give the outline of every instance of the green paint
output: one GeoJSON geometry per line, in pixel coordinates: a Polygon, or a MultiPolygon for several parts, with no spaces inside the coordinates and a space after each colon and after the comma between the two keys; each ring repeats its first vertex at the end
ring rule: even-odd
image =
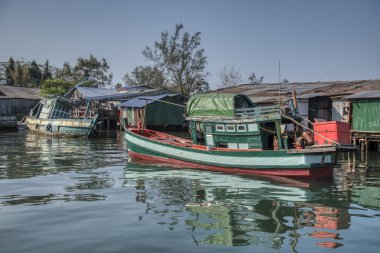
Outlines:
{"type": "Polygon", "coordinates": [[[358,131],[369,132],[380,132],[380,99],[356,99],[358,100],[353,100],[352,105],[353,111],[352,130],[358,131]]]}
{"type": "MultiPolygon", "coordinates": [[[[178,159],[184,161],[193,163],[200,164],[215,166],[220,166],[220,164],[213,163],[207,160],[203,161],[196,161],[189,158],[178,158],[173,154],[162,153],[159,149],[155,150],[148,150],[145,146],[130,142],[127,137],[128,134],[143,141],[155,143],[159,143],[159,145],[165,146],[173,148],[173,145],[155,141],[140,136],[129,132],[129,133],[124,134],[128,144],[128,149],[134,152],[145,155],[162,157],[178,159]]],[[[218,156],[225,157],[235,157],[240,160],[243,157],[265,157],[269,159],[276,157],[282,157],[285,159],[288,157],[301,157],[305,154],[289,154],[285,151],[272,151],[244,152],[222,151],[212,150],[211,153],[218,156]]],[[[320,164],[310,164],[290,165],[290,166],[279,164],[281,165],[258,165],[253,168],[249,165],[239,165],[239,168],[250,169],[290,169],[288,168],[297,169],[306,168],[325,167],[332,166],[332,164],[326,163],[322,165],[320,164]]],[[[210,154],[210,151],[191,149],[192,148],[178,147],[174,147],[178,150],[184,150],[202,154],[210,154]]],[[[236,166],[227,164],[222,167],[231,168],[235,168],[236,166]]]]}

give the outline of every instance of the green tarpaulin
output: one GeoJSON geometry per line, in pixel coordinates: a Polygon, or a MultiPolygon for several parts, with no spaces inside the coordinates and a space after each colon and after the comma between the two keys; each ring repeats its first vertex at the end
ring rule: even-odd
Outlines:
{"type": "Polygon", "coordinates": [[[254,105],[251,101],[247,96],[239,94],[229,93],[208,93],[206,94],[200,94],[192,96],[189,100],[187,104],[186,112],[188,117],[210,116],[233,117],[235,116],[235,105],[238,98],[242,98],[247,104],[254,105]]]}

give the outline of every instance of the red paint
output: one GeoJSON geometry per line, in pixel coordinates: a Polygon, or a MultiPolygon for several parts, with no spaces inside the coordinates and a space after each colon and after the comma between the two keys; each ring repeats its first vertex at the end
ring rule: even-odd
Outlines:
{"type": "MultiPolygon", "coordinates": [[[[314,131],[331,140],[338,142],[339,144],[343,144],[347,145],[351,144],[350,130],[350,126],[348,123],[339,121],[328,121],[326,122],[319,122],[313,123],[313,125],[314,131]]],[[[314,143],[318,145],[328,144],[332,144],[331,141],[328,141],[319,135],[318,134],[314,134],[314,143]]]]}
{"type": "Polygon", "coordinates": [[[135,162],[146,164],[150,164],[158,166],[168,166],[179,169],[188,168],[206,170],[222,172],[235,174],[246,175],[252,175],[275,176],[281,176],[303,178],[331,178],[334,170],[330,167],[321,168],[289,169],[252,169],[230,168],[220,167],[207,165],[203,165],[179,160],[171,158],[167,158],[145,155],[133,152],[134,151],[128,151],[128,156],[135,162]]]}

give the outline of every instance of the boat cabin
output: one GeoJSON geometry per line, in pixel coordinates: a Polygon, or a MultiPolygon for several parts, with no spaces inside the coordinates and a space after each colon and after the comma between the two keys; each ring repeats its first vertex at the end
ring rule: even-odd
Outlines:
{"type": "Polygon", "coordinates": [[[189,123],[189,129],[193,143],[196,144],[233,149],[262,149],[260,150],[286,149],[290,148],[288,138],[286,127],[289,121],[283,118],[280,113],[280,108],[278,105],[264,106],[257,106],[246,96],[241,94],[223,93],[209,93],[196,95],[191,97],[187,105],[186,112],[189,123]]]}
{"type": "Polygon", "coordinates": [[[71,117],[71,112],[73,108],[72,101],[64,97],[58,97],[56,98],[46,99],[42,99],[38,105],[37,110],[32,111],[32,115],[36,118],[45,119],[66,119],[71,117]]]}

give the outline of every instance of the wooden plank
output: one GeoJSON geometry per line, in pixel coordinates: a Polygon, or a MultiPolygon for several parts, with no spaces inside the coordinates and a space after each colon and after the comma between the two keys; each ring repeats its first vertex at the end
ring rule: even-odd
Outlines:
{"type": "Polygon", "coordinates": [[[292,149],[288,150],[287,154],[295,154],[312,153],[327,153],[336,152],[336,147],[316,147],[318,148],[301,149],[292,149]]]}

